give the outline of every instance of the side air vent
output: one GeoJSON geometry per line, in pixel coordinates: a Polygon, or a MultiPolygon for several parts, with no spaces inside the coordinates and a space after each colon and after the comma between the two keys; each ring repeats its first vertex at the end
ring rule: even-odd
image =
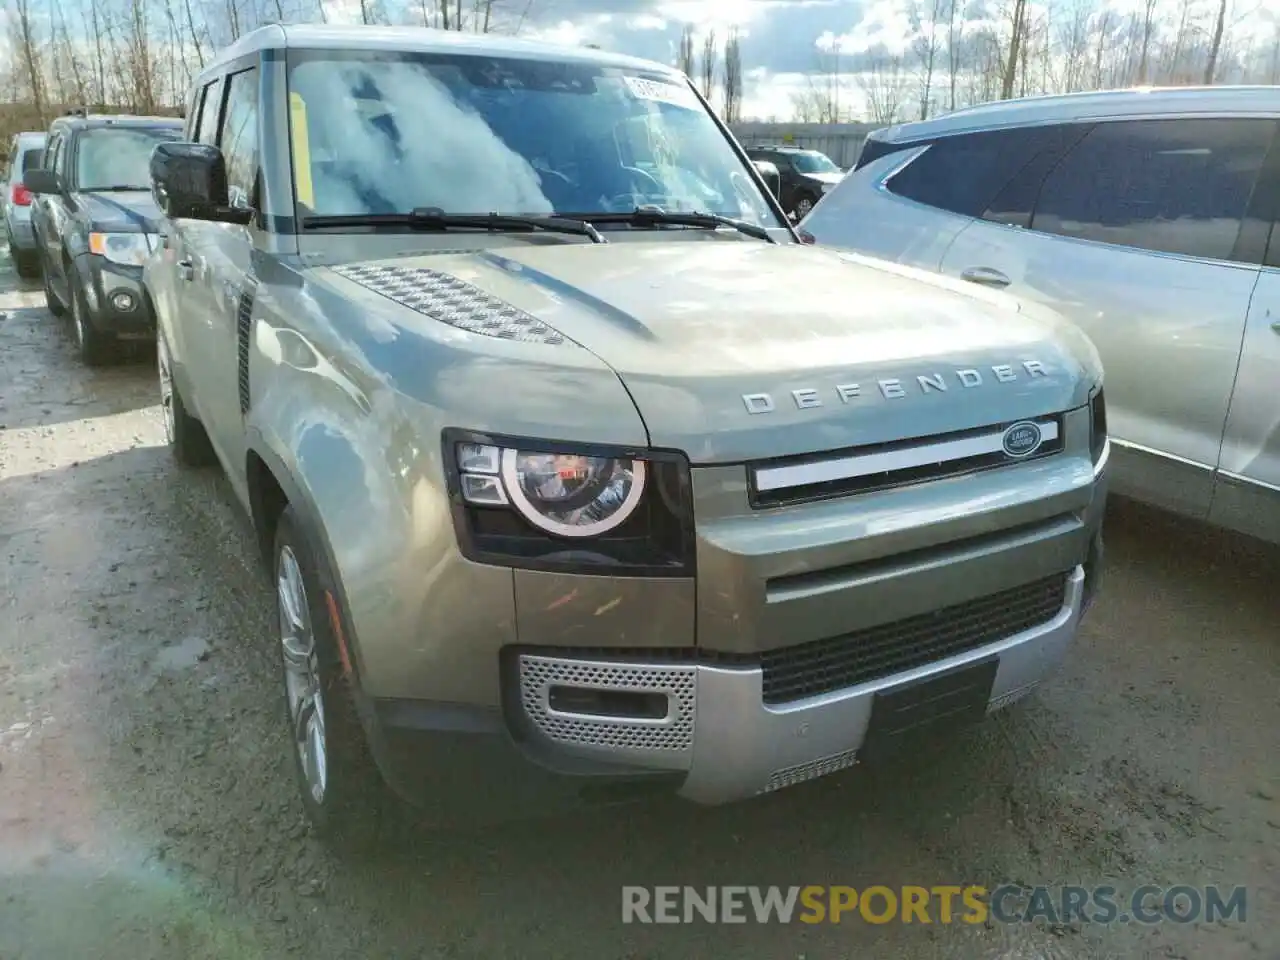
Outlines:
{"type": "Polygon", "coordinates": [[[248,412],[250,404],[249,361],[249,349],[252,330],[252,309],[255,292],[250,288],[242,292],[238,300],[236,313],[237,331],[238,384],[240,409],[243,415],[248,412]]]}

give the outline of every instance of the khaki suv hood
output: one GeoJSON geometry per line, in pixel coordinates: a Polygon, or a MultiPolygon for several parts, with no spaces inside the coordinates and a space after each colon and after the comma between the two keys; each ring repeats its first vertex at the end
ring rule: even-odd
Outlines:
{"type": "Polygon", "coordinates": [[[615,370],[640,410],[653,446],[684,450],[695,463],[734,462],[947,432],[1061,411],[1083,404],[1100,372],[1092,345],[1067,323],[1021,316],[1014,299],[977,288],[962,290],[942,278],[810,246],[731,239],[663,242],[616,241],[610,244],[532,244],[466,254],[440,254],[378,262],[378,266],[449,273],[533,316],[592,352],[615,370]]]}

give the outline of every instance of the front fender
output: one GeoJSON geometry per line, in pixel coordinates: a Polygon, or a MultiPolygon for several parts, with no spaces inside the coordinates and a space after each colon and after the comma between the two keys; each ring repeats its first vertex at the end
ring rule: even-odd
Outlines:
{"type": "MultiPolygon", "coordinates": [[[[440,442],[428,442],[400,396],[386,384],[353,382],[327,363],[298,332],[258,323],[255,388],[247,436],[249,453],[261,459],[304,521],[305,527],[327,564],[329,585],[342,613],[348,648],[361,692],[369,697],[450,701],[495,707],[500,703],[497,663],[486,651],[515,641],[514,586],[510,569],[472,564],[458,552],[440,461],[440,442]]],[[[250,479],[251,507],[256,496],[250,479]]]]}

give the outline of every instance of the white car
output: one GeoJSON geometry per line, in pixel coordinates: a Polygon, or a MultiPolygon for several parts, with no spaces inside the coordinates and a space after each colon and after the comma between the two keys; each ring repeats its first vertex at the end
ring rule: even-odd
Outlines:
{"type": "Polygon", "coordinates": [[[12,136],[9,145],[3,197],[0,201],[3,205],[6,236],[11,257],[20,276],[33,277],[39,275],[39,264],[36,240],[31,219],[33,196],[23,185],[25,172],[41,166],[46,135],[40,132],[22,132],[12,136]]]}
{"type": "Polygon", "coordinates": [[[1280,543],[1280,406],[1276,400],[1280,354],[1280,189],[1280,87],[1218,87],[1120,91],[1003,101],[878,131],[868,139],[856,168],[800,225],[813,241],[936,271],[1048,305],[1081,326],[1098,348],[1106,371],[1109,425],[1115,450],[1115,492],[1280,543]]]}

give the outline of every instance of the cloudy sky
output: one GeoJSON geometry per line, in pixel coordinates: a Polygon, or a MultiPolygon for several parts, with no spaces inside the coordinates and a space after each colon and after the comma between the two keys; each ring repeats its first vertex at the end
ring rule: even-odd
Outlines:
{"type": "MultiPolygon", "coordinates": [[[[821,51],[836,37],[846,66],[870,49],[901,53],[911,37],[909,10],[933,7],[927,0],[497,0],[510,13],[525,18],[521,34],[576,44],[589,43],[673,64],[684,25],[692,23],[700,33],[713,28],[722,38],[734,24],[741,30],[746,93],[744,116],[787,118],[792,112],[792,96],[810,84],[807,75],[820,71],[821,51]]],[[[1250,36],[1268,49],[1280,30],[1280,0],[1229,0],[1229,30],[1238,37],[1250,36]]],[[[1078,3],[1095,10],[1106,7],[1125,17],[1145,7],[1145,0],[1031,0],[1037,9],[1051,4],[1056,15],[1078,3]]],[[[1158,0],[1157,15],[1172,24],[1184,6],[1207,24],[1216,10],[1216,0],[1158,0]]],[[[984,5],[994,10],[1002,0],[966,4],[976,13],[984,5]]]]}
{"type": "MultiPolygon", "coordinates": [[[[786,117],[792,112],[791,95],[806,85],[805,75],[819,71],[821,37],[845,36],[842,48],[849,51],[885,39],[896,45],[908,32],[905,10],[909,0],[532,0],[523,34],[571,43],[587,43],[673,64],[685,24],[692,24],[700,34],[713,28],[723,38],[732,26],[739,27],[746,80],[745,115],[786,117]]],[[[512,10],[523,11],[528,0],[503,0],[512,10]]]]}

